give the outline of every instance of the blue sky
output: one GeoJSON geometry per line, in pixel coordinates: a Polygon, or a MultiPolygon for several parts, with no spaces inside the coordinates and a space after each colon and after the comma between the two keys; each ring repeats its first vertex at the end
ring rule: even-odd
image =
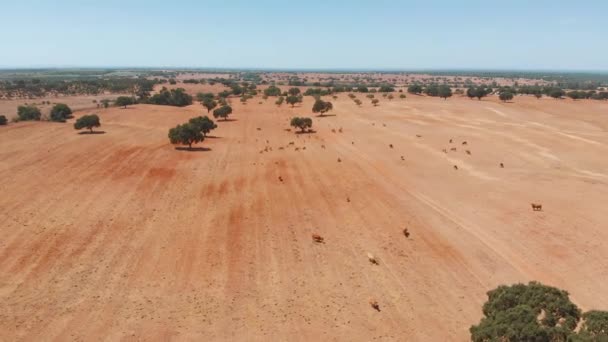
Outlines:
{"type": "Polygon", "coordinates": [[[443,69],[447,68],[502,69],[602,70],[608,70],[608,0],[570,1],[521,0],[399,1],[333,1],[329,0],[283,1],[258,0],[254,1],[200,1],[58,0],[54,1],[0,0],[0,30],[3,34],[0,44],[0,67],[30,67],[65,66],[88,67],[104,66],[256,68],[341,69],[443,69]]]}

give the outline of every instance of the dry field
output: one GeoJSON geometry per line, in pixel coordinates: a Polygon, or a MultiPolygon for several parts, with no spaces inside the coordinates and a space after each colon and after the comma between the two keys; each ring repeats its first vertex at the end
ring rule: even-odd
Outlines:
{"type": "Polygon", "coordinates": [[[608,102],[518,98],[506,105],[495,100],[441,99],[408,95],[406,100],[383,101],[373,108],[367,98],[360,109],[342,93],[334,103],[333,116],[314,118],[314,135],[286,131],[291,115],[309,115],[313,99],[307,96],[302,107],[275,106],[273,97],[260,105],[257,98],[244,105],[233,99],[234,121],[222,122],[196,152],[177,151],[168,143],[167,129],[203,112],[201,104],[183,108],[142,105],[98,111],[105,134],[78,135],[68,123],[24,122],[0,128],[0,340],[149,340],[322,341],[467,341],[469,326],[479,321],[486,292],[500,284],[536,280],[568,290],[581,309],[608,309],[608,157],[608,102]],[[313,232],[325,237],[324,245],[311,242],[313,232]],[[544,211],[532,212],[530,202],[542,203],[544,211]],[[379,302],[379,313],[368,305],[372,297],[379,302]],[[372,253],[380,264],[370,264],[366,253],[372,253]],[[411,232],[409,239],[402,234],[404,227],[411,232]]]}

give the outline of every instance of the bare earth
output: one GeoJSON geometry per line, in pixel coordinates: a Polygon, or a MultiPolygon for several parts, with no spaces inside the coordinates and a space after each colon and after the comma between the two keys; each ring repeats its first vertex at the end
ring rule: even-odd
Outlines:
{"type": "Polygon", "coordinates": [[[307,96],[302,107],[275,106],[273,97],[260,106],[258,97],[244,106],[233,99],[235,121],[222,122],[200,146],[210,150],[190,152],[174,150],[167,140],[167,129],[203,112],[200,103],[186,108],[139,105],[126,109],[99,110],[105,134],[78,135],[68,123],[17,123],[0,129],[0,340],[215,340],[466,341],[470,325],[479,321],[486,292],[500,284],[536,280],[565,289],[582,309],[608,309],[608,157],[608,102],[515,98],[514,103],[456,98],[445,100],[408,95],[407,100],[381,100],[379,107],[372,107],[367,98],[360,109],[344,94],[334,101],[334,116],[313,119],[316,133],[299,135],[285,130],[292,115],[309,115],[313,100],[307,96]],[[327,243],[313,244],[311,233],[321,234],[327,243]],[[543,212],[532,212],[530,202],[543,203],[543,212]],[[372,297],[381,305],[379,313],[368,305],[372,297]],[[375,255],[380,265],[370,264],[367,253],[375,255]],[[401,233],[405,227],[412,233],[408,239],[401,233]]]}

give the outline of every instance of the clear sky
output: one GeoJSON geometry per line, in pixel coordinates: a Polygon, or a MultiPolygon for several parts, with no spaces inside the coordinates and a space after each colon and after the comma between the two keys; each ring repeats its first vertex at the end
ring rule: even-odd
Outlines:
{"type": "Polygon", "coordinates": [[[139,67],[178,67],[340,69],[434,69],[457,68],[490,69],[608,70],[608,0],[573,1],[569,0],[509,0],[505,1],[485,0],[418,0],[414,1],[364,0],[339,1],[325,0],[288,1],[254,0],[175,1],[85,0],[0,0],[0,67],[87,67],[110,66],[139,67]]]}

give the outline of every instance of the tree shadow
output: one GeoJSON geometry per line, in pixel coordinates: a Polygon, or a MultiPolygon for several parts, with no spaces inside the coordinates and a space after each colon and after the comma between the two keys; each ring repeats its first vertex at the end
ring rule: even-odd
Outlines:
{"type": "Polygon", "coordinates": [[[80,135],[90,135],[103,134],[107,133],[104,131],[82,131],[77,133],[80,135]]]}
{"type": "Polygon", "coordinates": [[[187,147],[183,147],[179,146],[181,147],[175,147],[175,150],[181,151],[192,152],[204,152],[213,150],[211,148],[203,147],[193,147],[191,148],[187,147]]]}
{"type": "Polygon", "coordinates": [[[239,121],[236,119],[221,119],[223,120],[218,120],[218,122],[228,122],[239,121]]]}
{"type": "Polygon", "coordinates": [[[215,139],[219,139],[223,137],[218,136],[208,135],[206,135],[205,138],[215,139]]]}
{"type": "Polygon", "coordinates": [[[298,131],[294,133],[298,134],[309,134],[316,133],[316,131],[311,129],[312,130],[302,131],[298,131]]]}
{"type": "Polygon", "coordinates": [[[323,117],[329,117],[336,116],[336,114],[319,114],[317,115],[315,116],[320,118],[323,117]]]}

